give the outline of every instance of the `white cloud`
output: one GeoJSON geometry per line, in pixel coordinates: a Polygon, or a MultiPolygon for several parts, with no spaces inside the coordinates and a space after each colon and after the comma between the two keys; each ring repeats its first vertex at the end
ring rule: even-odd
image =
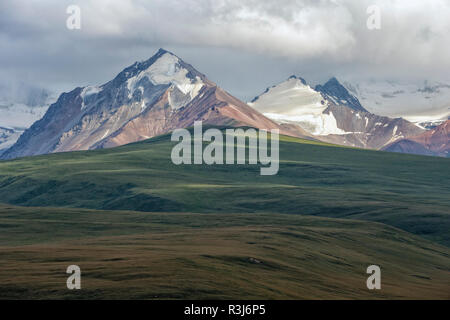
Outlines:
{"type": "Polygon", "coordinates": [[[279,56],[287,56],[298,59],[322,56],[338,61],[356,60],[371,63],[412,63],[426,65],[437,62],[448,65],[450,61],[447,57],[450,52],[450,2],[445,0],[415,0],[401,1],[379,0],[303,1],[281,0],[266,1],[258,0],[185,0],[115,1],[97,0],[95,1],[80,1],[83,10],[85,22],[83,31],[87,36],[106,37],[111,36],[139,41],[160,42],[176,45],[194,45],[228,47],[246,50],[250,52],[261,52],[279,56]],[[368,30],[366,26],[367,15],[366,8],[374,4],[381,8],[382,30],[368,30]]]}
{"type": "MultiPolygon", "coordinates": [[[[323,69],[328,67],[330,73],[342,72],[382,76],[422,76],[426,78],[445,77],[450,64],[450,1],[446,0],[302,0],[127,0],[79,0],[75,1],[45,0],[3,0],[0,4],[0,44],[2,48],[0,68],[9,74],[13,72],[35,78],[32,74],[46,70],[52,74],[47,77],[49,81],[60,81],[59,73],[67,75],[69,70],[73,78],[81,79],[81,72],[93,72],[79,67],[83,62],[91,69],[93,62],[100,74],[102,68],[110,68],[124,62],[130,63],[139,48],[167,47],[172,48],[194,48],[209,51],[213,48],[222,48],[236,52],[286,60],[288,65],[302,65],[313,64],[317,73],[326,73],[323,69]],[[65,29],[66,7],[75,3],[82,8],[82,29],[74,31],[65,29]],[[367,7],[374,4],[381,7],[381,30],[367,30],[367,7]]],[[[114,67],[114,72],[121,70],[114,67]]]]}

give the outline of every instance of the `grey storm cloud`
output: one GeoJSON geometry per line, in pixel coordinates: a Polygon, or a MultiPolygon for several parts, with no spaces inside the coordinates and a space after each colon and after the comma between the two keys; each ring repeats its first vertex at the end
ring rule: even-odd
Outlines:
{"type": "Polygon", "coordinates": [[[0,76],[3,81],[27,81],[58,89],[68,89],[76,85],[98,84],[109,80],[122,69],[137,60],[148,59],[160,46],[169,49],[210,77],[214,81],[240,98],[247,99],[264,88],[295,73],[313,81],[322,81],[333,75],[358,76],[365,77],[441,79],[446,77],[450,64],[450,1],[444,0],[383,1],[379,0],[317,0],[139,0],[118,1],[106,0],[53,0],[3,0],[0,4],[0,76]],[[66,7],[77,4],[81,10],[81,30],[66,29],[66,7]],[[381,14],[381,30],[370,30],[365,26],[368,18],[367,7],[377,4],[381,14]]]}

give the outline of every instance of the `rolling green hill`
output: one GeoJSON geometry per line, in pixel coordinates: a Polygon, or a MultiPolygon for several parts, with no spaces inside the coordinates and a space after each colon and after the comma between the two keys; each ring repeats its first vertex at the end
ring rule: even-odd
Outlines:
{"type": "Polygon", "coordinates": [[[206,214],[186,213],[156,213],[121,211],[100,211],[85,209],[31,208],[0,205],[0,298],[57,299],[241,299],[450,299],[448,285],[450,277],[450,249],[380,223],[284,214],[245,213],[241,214],[211,213],[206,214]],[[82,289],[77,291],[66,290],[66,267],[73,264],[79,265],[82,271],[82,289]],[[371,291],[366,288],[366,268],[373,264],[380,265],[382,286],[380,291],[371,291]]]}
{"type": "Polygon", "coordinates": [[[260,167],[253,165],[173,165],[169,156],[174,143],[170,142],[170,136],[166,135],[149,140],[113,149],[95,151],[66,153],[26,158],[0,163],[0,202],[23,206],[73,207],[106,210],[128,210],[156,212],[241,213],[283,213],[369,220],[385,223],[445,244],[450,244],[450,159],[380,152],[338,147],[294,138],[282,137],[280,144],[280,172],[274,176],[263,176],[259,174],[260,167]]]}
{"type": "Polygon", "coordinates": [[[0,298],[167,299],[449,299],[450,263],[449,205],[450,159],[427,157],[344,148],[311,141],[280,137],[280,171],[276,176],[261,176],[259,165],[173,165],[169,156],[174,145],[166,135],[114,149],[56,154],[0,162],[0,298]],[[66,267],[73,263],[82,268],[82,291],[66,290],[66,267]],[[373,292],[366,288],[366,268],[373,264],[380,265],[382,272],[382,290],[373,292]]]}

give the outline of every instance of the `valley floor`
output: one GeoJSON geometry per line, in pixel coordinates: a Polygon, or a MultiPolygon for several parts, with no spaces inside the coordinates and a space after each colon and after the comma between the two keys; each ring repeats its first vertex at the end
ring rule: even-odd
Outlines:
{"type": "Polygon", "coordinates": [[[273,299],[449,299],[450,261],[450,250],[420,237],[380,223],[363,221],[280,214],[238,214],[152,213],[125,211],[105,211],[59,208],[30,208],[2,205],[0,209],[0,299],[273,299]],[[73,264],[80,266],[82,272],[81,291],[71,291],[66,288],[66,268],[73,264]],[[368,290],[366,286],[366,268],[373,264],[381,266],[381,290],[368,290]]]}

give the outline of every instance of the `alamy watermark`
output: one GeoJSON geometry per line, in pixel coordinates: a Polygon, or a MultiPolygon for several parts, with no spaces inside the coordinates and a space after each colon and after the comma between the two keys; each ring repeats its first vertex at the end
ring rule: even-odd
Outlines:
{"type": "Polygon", "coordinates": [[[70,30],[77,30],[81,29],[81,8],[77,5],[71,5],[67,7],[66,12],[69,16],[66,21],[66,27],[70,30]]]}
{"type": "Polygon", "coordinates": [[[371,30],[380,30],[381,28],[381,8],[377,5],[372,5],[368,7],[366,11],[369,16],[366,23],[368,29],[371,30]]]}
{"type": "Polygon", "coordinates": [[[381,270],[379,266],[375,265],[370,265],[367,269],[367,274],[371,274],[368,278],[366,282],[367,287],[370,291],[375,289],[380,290],[381,288],[381,270]]]}
{"type": "Polygon", "coordinates": [[[270,149],[268,141],[268,131],[264,130],[257,130],[252,128],[244,129],[240,128],[232,129],[226,129],[225,132],[215,128],[210,128],[203,132],[202,122],[197,120],[194,124],[194,135],[192,136],[190,131],[186,129],[177,129],[172,132],[171,140],[180,142],[172,148],[171,157],[172,161],[175,165],[188,164],[204,164],[208,165],[217,164],[222,165],[241,164],[262,165],[260,172],[261,175],[274,175],[278,173],[279,167],[279,129],[274,129],[270,131],[270,149]],[[209,143],[204,148],[204,141],[209,143]]]}
{"type": "Polygon", "coordinates": [[[66,282],[67,288],[70,290],[80,290],[81,288],[81,270],[79,266],[75,265],[69,265],[65,273],[70,274],[66,282]]]}
{"type": "MultiPolygon", "coordinates": [[[[69,16],[66,21],[66,27],[70,30],[77,30],[81,29],[81,8],[77,5],[73,4],[66,7],[66,12],[69,16]]],[[[371,5],[367,7],[366,12],[369,15],[366,21],[366,25],[369,30],[381,30],[381,8],[377,5],[371,5]]]]}

